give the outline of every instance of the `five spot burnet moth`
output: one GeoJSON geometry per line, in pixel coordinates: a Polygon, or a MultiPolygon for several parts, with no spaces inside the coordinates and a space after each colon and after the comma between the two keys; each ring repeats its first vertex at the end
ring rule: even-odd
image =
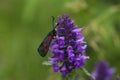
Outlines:
{"type": "MultiPolygon", "coordinates": [[[[56,35],[55,27],[53,30],[49,32],[47,36],[45,37],[43,41],[38,48],[38,50],[39,54],[43,57],[46,56],[47,53],[49,49],[49,46],[52,40],[56,35]]],[[[54,28],[54,17],[52,15],[52,25],[54,28]]]]}

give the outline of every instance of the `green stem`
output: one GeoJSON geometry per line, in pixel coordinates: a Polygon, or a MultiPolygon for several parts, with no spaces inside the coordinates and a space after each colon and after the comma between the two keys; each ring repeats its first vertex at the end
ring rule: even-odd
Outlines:
{"type": "Polygon", "coordinates": [[[86,75],[92,78],[92,80],[96,80],[87,70],[87,68],[86,70],[83,66],[82,69],[86,75]]]}

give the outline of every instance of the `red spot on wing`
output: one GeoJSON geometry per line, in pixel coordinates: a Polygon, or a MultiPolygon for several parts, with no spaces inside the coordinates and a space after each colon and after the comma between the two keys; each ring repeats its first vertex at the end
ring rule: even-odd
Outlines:
{"type": "Polygon", "coordinates": [[[44,42],[43,45],[44,47],[48,47],[46,46],[50,45],[44,42]]]}
{"type": "Polygon", "coordinates": [[[48,49],[44,48],[44,52],[47,52],[47,50],[48,49]]]}
{"type": "Polygon", "coordinates": [[[48,39],[51,40],[54,38],[52,36],[48,36],[48,39]]]}

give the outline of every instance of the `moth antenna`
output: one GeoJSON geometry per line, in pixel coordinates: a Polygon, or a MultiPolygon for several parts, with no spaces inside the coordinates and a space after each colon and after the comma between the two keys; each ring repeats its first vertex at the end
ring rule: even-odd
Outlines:
{"type": "Polygon", "coordinates": [[[52,18],[52,24],[54,30],[54,21],[55,19],[53,15],[52,18]]]}

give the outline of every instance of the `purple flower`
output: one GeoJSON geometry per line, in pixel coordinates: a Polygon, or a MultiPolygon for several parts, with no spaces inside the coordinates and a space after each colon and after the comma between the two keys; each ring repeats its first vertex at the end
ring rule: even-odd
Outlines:
{"type": "Polygon", "coordinates": [[[72,71],[73,69],[82,67],[83,65],[84,67],[84,61],[87,59],[89,59],[89,57],[84,55],[85,50],[87,46],[85,40],[84,42],[84,37],[81,33],[81,30],[82,32],[83,28],[78,28],[78,27],[74,25],[74,21],[70,19],[68,15],[63,15],[62,17],[60,16],[59,15],[58,20],[56,24],[56,37],[55,37],[50,45],[49,51],[50,50],[53,54],[53,56],[48,58],[50,59],[48,60],[52,61],[53,65],[52,65],[53,67],[53,71],[56,72],[60,71],[61,72],[63,77],[65,77],[67,74],[68,73],[72,71]]]}
{"type": "Polygon", "coordinates": [[[95,67],[92,73],[92,75],[95,79],[96,77],[96,80],[112,80],[112,76],[115,70],[114,69],[109,67],[108,63],[105,61],[100,61],[98,62],[97,62],[95,67]]]}
{"type": "Polygon", "coordinates": [[[53,65],[53,71],[56,72],[59,70],[58,64],[55,60],[52,65],[53,65]]]}

